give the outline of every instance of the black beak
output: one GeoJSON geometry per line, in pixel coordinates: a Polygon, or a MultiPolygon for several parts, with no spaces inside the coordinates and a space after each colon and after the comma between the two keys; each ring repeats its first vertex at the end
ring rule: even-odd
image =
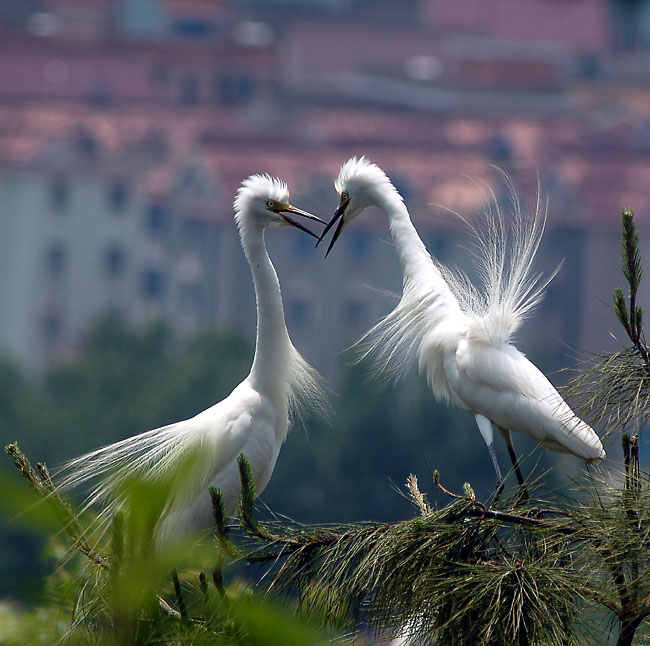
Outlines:
{"type": "Polygon", "coordinates": [[[325,255],[327,257],[340,235],[345,223],[345,212],[348,202],[343,202],[336,210],[330,221],[326,226],[321,235],[316,246],[319,244],[338,220],[338,225],[336,228],[325,255]]]}
{"type": "Polygon", "coordinates": [[[320,239],[318,235],[314,233],[302,224],[288,215],[291,214],[299,215],[308,219],[318,222],[322,224],[326,224],[323,220],[307,212],[289,205],[277,213],[289,224],[310,235],[315,238],[320,239]]]}

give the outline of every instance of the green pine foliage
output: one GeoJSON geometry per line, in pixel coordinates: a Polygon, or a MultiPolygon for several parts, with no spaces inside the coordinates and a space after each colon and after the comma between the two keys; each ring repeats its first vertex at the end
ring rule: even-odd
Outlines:
{"type": "MultiPolygon", "coordinates": [[[[168,481],[153,483],[136,480],[126,483],[120,496],[123,503],[112,519],[109,528],[101,524],[90,513],[77,514],[54,487],[45,464],[33,466],[16,444],[7,446],[7,452],[20,472],[41,497],[39,515],[51,508],[64,531],[57,539],[60,549],[60,568],[49,578],[49,590],[57,598],[58,617],[46,606],[42,614],[48,621],[42,639],[34,637],[31,624],[34,614],[14,613],[11,634],[3,643],[25,646],[51,645],[52,635],[65,644],[140,646],[172,644],[223,646],[300,646],[326,644],[325,636],[314,625],[270,600],[265,600],[248,585],[233,582],[227,589],[207,584],[206,572],[217,562],[218,548],[211,542],[202,544],[193,539],[183,539],[162,549],[155,544],[154,533],[156,522],[163,510],[168,490],[177,474],[170,474],[168,481]],[[177,588],[170,583],[177,568],[182,574],[182,584],[177,588]]],[[[254,490],[249,464],[241,458],[243,496],[242,517],[251,512],[254,490]]],[[[252,517],[247,527],[267,536],[252,517]]],[[[191,456],[178,472],[192,467],[191,456]]],[[[215,517],[224,519],[222,509],[215,517]]],[[[220,497],[214,492],[215,506],[220,497]]],[[[0,616],[7,611],[0,606],[0,616]]]]}
{"type": "Polygon", "coordinates": [[[613,353],[591,356],[579,365],[577,374],[568,384],[566,395],[577,402],[576,411],[590,423],[603,427],[605,436],[628,427],[637,427],[645,425],[650,415],[650,354],[643,332],[643,311],[636,301],[643,272],[639,249],[639,237],[636,231],[634,210],[623,208],[621,217],[622,229],[622,271],[628,286],[627,298],[622,288],[616,288],[613,297],[613,309],[629,340],[629,345],[613,353]]]}

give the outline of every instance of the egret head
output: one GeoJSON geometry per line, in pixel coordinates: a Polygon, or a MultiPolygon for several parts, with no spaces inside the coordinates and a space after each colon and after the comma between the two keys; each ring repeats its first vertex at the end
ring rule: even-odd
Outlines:
{"type": "Polygon", "coordinates": [[[330,229],[338,222],[336,229],[329,246],[326,255],[330,252],[346,224],[359,215],[367,208],[371,206],[384,206],[386,199],[395,198],[401,201],[399,194],[383,170],[363,156],[359,158],[353,157],[343,164],[334,185],[339,196],[339,204],[332,218],[321,235],[319,243],[330,229]]]}
{"type": "Polygon", "coordinates": [[[290,204],[288,186],[278,178],[273,178],[266,174],[261,174],[251,176],[243,181],[234,202],[235,218],[240,228],[243,221],[252,221],[263,227],[269,226],[290,225],[297,228],[314,237],[319,237],[292,216],[300,216],[324,224],[326,223],[319,218],[290,204]]]}

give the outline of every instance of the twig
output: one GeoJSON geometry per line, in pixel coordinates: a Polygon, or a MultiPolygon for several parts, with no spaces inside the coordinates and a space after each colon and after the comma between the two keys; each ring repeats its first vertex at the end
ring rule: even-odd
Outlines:
{"type": "Polygon", "coordinates": [[[174,589],[176,597],[180,612],[180,616],[181,620],[187,620],[188,617],[186,608],[178,575],[176,568],[172,572],[172,577],[174,589]]]}
{"type": "Polygon", "coordinates": [[[229,530],[225,508],[225,504],[222,491],[210,485],[208,489],[211,499],[212,513],[216,531],[217,538],[222,551],[232,558],[237,558],[241,556],[241,550],[228,538],[229,530]]]}
{"type": "Polygon", "coordinates": [[[19,448],[17,443],[6,445],[5,452],[9,455],[20,472],[30,483],[36,492],[51,503],[55,512],[65,531],[74,546],[93,562],[104,569],[109,569],[109,560],[107,556],[98,552],[91,547],[87,541],[82,527],[77,517],[68,503],[58,493],[45,464],[40,462],[36,464],[37,472],[33,469],[27,457],[19,448]]]}
{"type": "MultiPolygon", "coordinates": [[[[26,478],[37,493],[52,504],[56,514],[73,546],[94,563],[103,569],[109,571],[111,567],[110,559],[104,554],[98,552],[90,547],[85,537],[83,528],[71,507],[58,493],[45,464],[38,462],[35,471],[27,457],[19,448],[17,442],[6,445],[5,450],[22,476],[26,478]]],[[[162,611],[167,615],[176,619],[181,619],[180,613],[170,606],[162,597],[158,595],[158,603],[162,611]]]]}
{"type": "Polygon", "coordinates": [[[441,484],[440,480],[440,476],[438,470],[435,470],[433,474],[434,484],[444,493],[450,497],[455,499],[462,500],[469,500],[464,496],[454,493],[447,489],[441,484]]]}

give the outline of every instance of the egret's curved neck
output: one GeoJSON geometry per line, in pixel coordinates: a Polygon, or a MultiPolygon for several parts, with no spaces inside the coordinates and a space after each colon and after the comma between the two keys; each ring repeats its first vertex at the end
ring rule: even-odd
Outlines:
{"type": "Polygon", "coordinates": [[[444,279],[433,262],[424,244],[420,238],[410,218],[407,208],[398,195],[388,195],[379,200],[378,206],[388,215],[390,232],[395,244],[403,271],[405,284],[410,281],[424,280],[440,282],[440,288],[449,291],[444,279]]]}
{"type": "Polygon", "coordinates": [[[243,249],[251,269],[256,297],[257,324],[256,348],[250,376],[255,386],[269,392],[286,386],[286,377],[285,372],[288,366],[291,343],[285,323],[279,280],[267,251],[264,238],[264,228],[253,222],[244,220],[240,224],[240,233],[243,249]]]}

